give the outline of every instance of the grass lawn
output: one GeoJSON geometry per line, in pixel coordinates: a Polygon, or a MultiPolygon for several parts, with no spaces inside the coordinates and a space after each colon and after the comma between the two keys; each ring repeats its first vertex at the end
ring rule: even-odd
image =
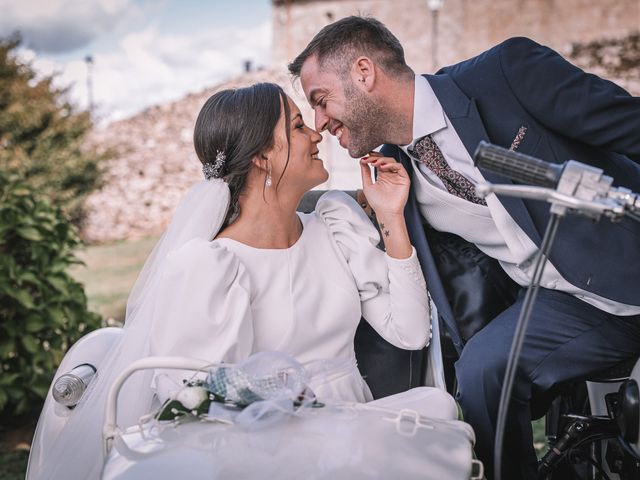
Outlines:
{"type": "Polygon", "coordinates": [[[15,451],[4,452],[0,452],[0,480],[20,480],[24,479],[27,465],[29,452],[26,450],[13,450],[15,451]]]}
{"type": "Polygon", "coordinates": [[[547,445],[545,435],[545,421],[544,416],[543,418],[536,420],[532,422],[534,445],[538,458],[541,458],[547,450],[547,445]]]}
{"type": "Polygon", "coordinates": [[[36,419],[27,419],[29,418],[11,421],[7,424],[0,425],[0,480],[19,480],[24,479],[28,459],[30,442],[35,428],[36,419]]]}
{"type": "Polygon", "coordinates": [[[148,237],[142,239],[103,245],[90,246],[78,252],[78,257],[86,264],[82,266],[73,267],[72,274],[77,280],[84,284],[89,301],[90,308],[100,314],[105,321],[111,319],[122,322],[124,318],[127,297],[146,258],[157,241],[159,237],[148,237]]]}

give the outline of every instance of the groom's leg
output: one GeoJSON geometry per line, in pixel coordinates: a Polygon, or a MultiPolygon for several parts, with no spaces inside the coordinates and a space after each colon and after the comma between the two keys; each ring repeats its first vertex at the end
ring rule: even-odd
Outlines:
{"type": "MultiPolygon", "coordinates": [[[[535,478],[536,458],[532,443],[530,404],[534,392],[543,392],[560,383],[596,373],[640,352],[640,317],[617,317],[603,312],[568,294],[541,289],[528,328],[520,359],[511,400],[504,441],[502,476],[506,479],[517,478],[535,478]]],[[[517,320],[524,297],[522,293],[515,304],[501,314],[473,337],[465,347],[456,367],[459,389],[458,399],[462,407],[465,420],[473,426],[477,437],[476,451],[488,471],[488,479],[493,473],[493,456],[497,415],[502,382],[517,320]]]]}

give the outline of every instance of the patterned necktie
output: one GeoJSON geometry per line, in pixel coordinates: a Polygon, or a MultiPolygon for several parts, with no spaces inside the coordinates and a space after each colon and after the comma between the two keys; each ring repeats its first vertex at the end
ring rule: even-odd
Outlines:
{"type": "Polygon", "coordinates": [[[444,185],[448,192],[459,197],[477,204],[486,205],[485,200],[476,196],[474,184],[460,173],[452,169],[446,161],[440,149],[429,134],[419,140],[415,145],[413,150],[409,150],[410,154],[437,175],[444,185]]]}

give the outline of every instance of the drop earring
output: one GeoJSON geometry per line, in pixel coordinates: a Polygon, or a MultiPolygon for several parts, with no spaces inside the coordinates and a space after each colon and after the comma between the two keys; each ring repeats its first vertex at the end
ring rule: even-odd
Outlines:
{"type": "Polygon", "coordinates": [[[265,181],[265,187],[270,188],[272,185],[271,168],[269,164],[268,170],[265,181]]]}

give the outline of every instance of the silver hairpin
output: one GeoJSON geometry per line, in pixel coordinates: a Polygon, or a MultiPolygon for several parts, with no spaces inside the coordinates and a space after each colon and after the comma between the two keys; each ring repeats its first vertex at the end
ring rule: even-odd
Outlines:
{"type": "Polygon", "coordinates": [[[216,153],[216,157],[213,163],[205,163],[202,168],[205,179],[209,180],[213,178],[220,178],[223,172],[226,160],[226,156],[223,151],[219,151],[216,153]]]}

